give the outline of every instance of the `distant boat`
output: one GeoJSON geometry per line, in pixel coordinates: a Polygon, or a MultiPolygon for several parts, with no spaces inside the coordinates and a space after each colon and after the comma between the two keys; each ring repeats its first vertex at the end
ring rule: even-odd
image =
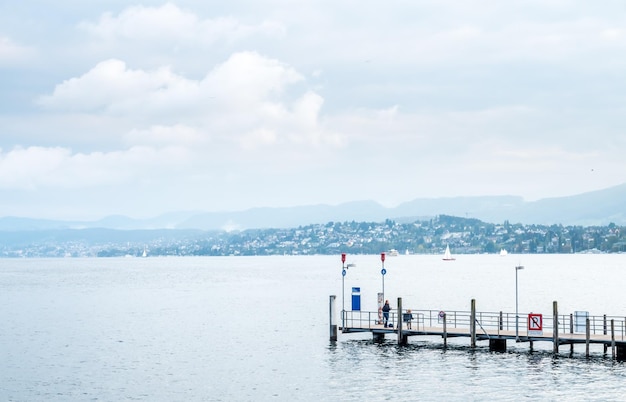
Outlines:
{"type": "Polygon", "coordinates": [[[389,256],[398,256],[399,254],[399,252],[395,249],[390,249],[387,254],[389,256]]]}
{"type": "Polygon", "coordinates": [[[500,251],[500,256],[506,256],[508,254],[507,250],[506,250],[502,248],[500,251]]]}
{"type": "Polygon", "coordinates": [[[147,251],[145,247],[144,248],[143,252],[142,257],[147,257],[147,251]]]}
{"type": "Polygon", "coordinates": [[[409,255],[410,254],[409,249],[406,249],[405,251],[405,255],[409,255]]]}
{"type": "Polygon", "coordinates": [[[449,245],[447,245],[446,250],[444,254],[443,260],[446,261],[454,261],[455,259],[456,258],[452,257],[450,250],[449,245]]]}

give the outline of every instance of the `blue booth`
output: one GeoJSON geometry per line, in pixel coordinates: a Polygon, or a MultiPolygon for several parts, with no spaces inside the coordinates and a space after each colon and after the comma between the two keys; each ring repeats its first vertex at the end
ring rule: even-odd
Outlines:
{"type": "Polygon", "coordinates": [[[352,287],[352,310],[355,311],[360,311],[361,309],[361,302],[360,287],[352,287]]]}

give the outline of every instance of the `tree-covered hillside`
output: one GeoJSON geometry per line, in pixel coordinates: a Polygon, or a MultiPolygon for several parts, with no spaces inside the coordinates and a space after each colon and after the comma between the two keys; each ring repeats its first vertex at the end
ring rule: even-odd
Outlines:
{"type": "Polygon", "coordinates": [[[420,254],[441,254],[448,244],[455,254],[484,253],[496,253],[503,249],[511,253],[532,253],[621,252],[626,251],[626,241],[623,228],[615,225],[585,227],[555,225],[551,226],[512,224],[506,221],[501,224],[486,223],[479,220],[443,215],[432,219],[403,223],[388,220],[381,222],[331,222],[286,229],[259,229],[229,232],[221,231],[195,231],[159,230],[149,231],[97,230],[93,229],[34,232],[0,232],[0,257],[15,257],[141,256],[145,250],[149,256],[194,255],[220,256],[231,255],[300,255],[349,253],[354,254],[374,254],[395,249],[401,253],[420,254]]]}

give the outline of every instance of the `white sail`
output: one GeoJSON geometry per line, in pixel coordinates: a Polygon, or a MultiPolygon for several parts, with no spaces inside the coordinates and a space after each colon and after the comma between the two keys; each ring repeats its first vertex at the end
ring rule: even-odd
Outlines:
{"type": "Polygon", "coordinates": [[[446,250],[444,254],[443,260],[446,261],[451,261],[455,260],[454,256],[453,258],[450,251],[449,245],[447,245],[446,250]]]}

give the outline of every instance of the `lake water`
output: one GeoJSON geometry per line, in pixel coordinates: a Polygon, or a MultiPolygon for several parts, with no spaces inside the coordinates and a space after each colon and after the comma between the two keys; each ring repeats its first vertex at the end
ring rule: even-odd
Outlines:
{"type": "MultiPolygon", "coordinates": [[[[592,348],[592,358],[584,358],[584,345],[577,346],[572,357],[564,346],[558,356],[551,355],[552,344],[536,343],[532,353],[526,344],[509,343],[507,353],[490,353],[486,341],[470,351],[468,338],[451,339],[445,351],[440,338],[410,337],[408,346],[398,346],[394,335],[381,343],[372,342],[371,334],[340,334],[337,343],[329,342],[328,311],[329,295],[336,294],[339,311],[343,300],[340,256],[280,257],[65,259],[0,259],[0,400],[13,401],[110,401],[133,400],[162,401],[262,401],[389,400],[456,401],[486,400],[597,401],[623,400],[626,365],[603,355],[602,347],[592,348]]],[[[626,255],[459,255],[454,262],[443,262],[439,256],[405,256],[386,258],[385,295],[394,302],[401,295],[405,308],[469,311],[471,299],[476,299],[477,311],[515,311],[515,265],[526,267],[518,273],[519,311],[552,314],[552,301],[558,301],[560,314],[582,310],[594,315],[626,315],[626,300],[622,291],[626,270],[626,255]]],[[[348,256],[347,262],[358,264],[345,277],[346,307],[352,286],[360,286],[363,310],[376,310],[376,295],[382,288],[380,256],[348,256]]]]}

